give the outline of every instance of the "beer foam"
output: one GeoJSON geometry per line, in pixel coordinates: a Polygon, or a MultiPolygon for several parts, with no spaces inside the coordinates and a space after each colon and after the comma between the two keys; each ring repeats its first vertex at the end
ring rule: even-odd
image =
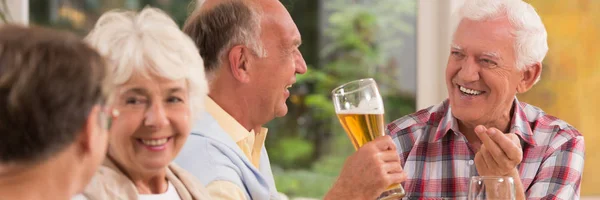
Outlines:
{"type": "Polygon", "coordinates": [[[368,110],[364,109],[352,109],[348,110],[343,110],[337,111],[337,114],[384,114],[384,110],[382,109],[372,109],[368,110]]]}
{"type": "Polygon", "coordinates": [[[342,109],[336,109],[337,113],[340,114],[384,114],[384,110],[383,105],[382,103],[378,103],[376,99],[374,99],[369,102],[367,101],[363,101],[357,106],[359,107],[354,107],[349,109],[345,109],[341,110],[342,109]]]}

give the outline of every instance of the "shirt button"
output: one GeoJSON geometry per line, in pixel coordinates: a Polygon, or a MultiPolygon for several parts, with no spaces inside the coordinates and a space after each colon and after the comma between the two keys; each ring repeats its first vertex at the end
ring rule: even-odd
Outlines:
{"type": "Polygon", "coordinates": [[[473,165],[474,163],[474,161],[473,160],[469,160],[468,163],[469,165],[473,165]]]}

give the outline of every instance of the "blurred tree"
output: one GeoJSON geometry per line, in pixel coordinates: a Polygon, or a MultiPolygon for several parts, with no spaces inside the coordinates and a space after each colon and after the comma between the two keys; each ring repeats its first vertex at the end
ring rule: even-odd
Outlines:
{"type": "Polygon", "coordinates": [[[182,26],[189,13],[193,11],[195,1],[185,0],[84,0],[30,0],[30,18],[31,23],[56,28],[63,29],[75,32],[81,35],[87,34],[93,27],[98,18],[106,11],[117,9],[121,9],[138,10],[146,6],[150,6],[159,8],[169,14],[179,26],[182,26]]]}
{"type": "Polygon", "coordinates": [[[10,15],[6,1],[7,0],[0,0],[0,23],[5,23],[10,19],[10,15]]]}

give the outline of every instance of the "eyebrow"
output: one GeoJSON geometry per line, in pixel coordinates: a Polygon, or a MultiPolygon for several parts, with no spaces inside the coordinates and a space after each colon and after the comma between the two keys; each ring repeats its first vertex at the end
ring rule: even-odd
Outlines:
{"type": "Polygon", "coordinates": [[[128,89],[122,92],[122,94],[131,93],[133,93],[139,95],[147,95],[148,93],[148,91],[143,88],[131,88],[129,89],[128,89]]]}
{"type": "MultiPolygon", "coordinates": [[[[142,88],[136,88],[138,87],[134,88],[133,88],[125,90],[122,94],[129,93],[134,93],[134,94],[147,96],[149,93],[146,89],[142,88]]],[[[172,87],[174,88],[170,88],[167,90],[167,94],[171,94],[179,92],[183,92],[185,90],[181,87],[172,87]]]]}
{"type": "Polygon", "coordinates": [[[451,47],[453,49],[459,50],[463,50],[462,47],[458,46],[460,45],[452,44],[451,47]]]}
{"type": "Polygon", "coordinates": [[[495,52],[483,52],[482,55],[498,59],[500,59],[499,53],[495,52]]]}
{"type": "Polygon", "coordinates": [[[181,87],[175,87],[168,89],[168,94],[176,93],[178,92],[182,92],[185,90],[181,87]]]}
{"type": "MultiPolygon", "coordinates": [[[[484,52],[480,55],[491,57],[497,59],[501,59],[500,54],[496,52],[484,52]]],[[[451,48],[454,50],[458,50],[461,51],[464,49],[460,46],[455,44],[451,44],[451,48]]]]}

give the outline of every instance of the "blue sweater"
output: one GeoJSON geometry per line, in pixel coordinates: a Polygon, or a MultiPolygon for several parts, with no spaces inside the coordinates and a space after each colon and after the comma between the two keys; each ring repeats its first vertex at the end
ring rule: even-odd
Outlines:
{"type": "Polygon", "coordinates": [[[257,169],[227,133],[220,127],[215,118],[205,111],[200,115],[200,120],[196,121],[191,134],[175,161],[181,167],[195,176],[205,185],[207,185],[214,181],[228,181],[238,185],[246,195],[247,199],[260,200],[280,199],[275,186],[273,177],[267,152],[264,146],[261,150],[259,169],[257,169]]]}

